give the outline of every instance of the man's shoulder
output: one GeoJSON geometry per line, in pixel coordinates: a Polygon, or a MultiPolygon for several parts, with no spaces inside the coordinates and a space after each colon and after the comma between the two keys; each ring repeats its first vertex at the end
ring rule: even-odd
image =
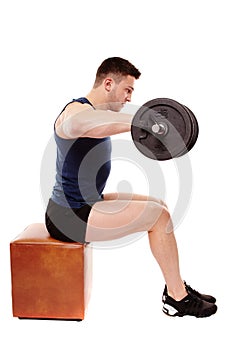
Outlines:
{"type": "MultiPolygon", "coordinates": [[[[72,123],[73,118],[72,117],[76,116],[80,113],[86,111],[84,110],[93,109],[91,105],[87,103],[84,103],[74,100],[73,101],[66,105],[66,106],[62,112],[57,119],[55,123],[55,128],[57,135],[63,138],[67,138],[67,137],[64,132],[62,125],[66,122],[72,123]]],[[[65,124],[69,125],[66,123],[65,123],[65,124]]]]}

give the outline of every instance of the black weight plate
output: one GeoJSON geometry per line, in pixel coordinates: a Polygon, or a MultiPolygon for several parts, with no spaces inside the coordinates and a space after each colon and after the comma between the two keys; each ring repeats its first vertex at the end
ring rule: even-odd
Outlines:
{"type": "Polygon", "coordinates": [[[197,120],[194,114],[188,107],[183,105],[187,110],[191,119],[192,123],[192,133],[191,138],[187,146],[187,150],[188,152],[192,149],[196,142],[199,134],[199,128],[197,120]]]}
{"type": "Polygon", "coordinates": [[[199,128],[197,120],[194,114],[193,113],[187,106],[183,105],[183,106],[187,111],[189,115],[192,127],[192,131],[190,134],[190,139],[187,141],[186,146],[183,151],[179,154],[176,156],[178,157],[182,156],[187,153],[192,149],[196,142],[198,137],[199,132],[199,128]]]}
{"type": "Polygon", "coordinates": [[[193,121],[191,120],[189,112],[186,107],[174,100],[166,98],[158,98],[145,103],[136,113],[133,119],[131,130],[132,138],[135,145],[141,153],[150,158],[160,160],[168,160],[172,158],[177,157],[187,152],[187,145],[190,144],[193,133],[193,121]],[[148,111],[152,109],[161,114],[161,118],[159,118],[158,122],[165,122],[168,126],[168,131],[166,135],[160,135],[148,132],[141,128],[142,120],[144,121],[148,119],[148,111]]]}

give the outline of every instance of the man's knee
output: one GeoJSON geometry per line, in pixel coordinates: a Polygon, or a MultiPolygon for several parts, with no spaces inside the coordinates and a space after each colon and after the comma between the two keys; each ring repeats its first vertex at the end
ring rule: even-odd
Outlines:
{"type": "Polygon", "coordinates": [[[167,205],[163,200],[159,199],[159,203],[164,207],[167,209],[168,209],[167,205]]]}
{"type": "Polygon", "coordinates": [[[152,218],[153,226],[159,225],[160,227],[164,227],[164,228],[167,232],[171,232],[173,230],[172,219],[169,211],[165,205],[161,203],[155,202],[151,202],[149,205],[149,213],[151,220],[152,218]]]}
{"type": "Polygon", "coordinates": [[[150,196],[150,200],[153,202],[157,203],[166,208],[167,208],[167,205],[162,199],[158,198],[152,196],[151,198],[150,196]]]}

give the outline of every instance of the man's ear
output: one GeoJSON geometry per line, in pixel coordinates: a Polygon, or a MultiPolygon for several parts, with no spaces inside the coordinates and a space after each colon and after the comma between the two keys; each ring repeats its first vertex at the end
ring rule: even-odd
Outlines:
{"type": "Polygon", "coordinates": [[[112,78],[108,77],[104,80],[104,86],[106,91],[110,92],[112,90],[114,82],[112,78]]]}

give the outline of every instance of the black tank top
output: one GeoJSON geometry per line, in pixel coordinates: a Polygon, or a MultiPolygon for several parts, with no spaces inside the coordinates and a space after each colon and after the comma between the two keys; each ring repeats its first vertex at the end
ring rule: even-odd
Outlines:
{"type": "MultiPolygon", "coordinates": [[[[54,128],[54,135],[57,148],[56,171],[56,179],[51,198],[55,202],[60,205],[66,207],[79,208],[86,204],[92,205],[96,202],[101,200],[101,196],[110,173],[111,165],[111,142],[110,137],[101,138],[88,138],[66,139],[59,137],[54,128]]],[[[94,108],[90,102],[86,98],[82,97],[83,98],[75,99],[66,105],[61,113],[63,112],[67,105],[73,102],[88,103],[94,108]]]]}

